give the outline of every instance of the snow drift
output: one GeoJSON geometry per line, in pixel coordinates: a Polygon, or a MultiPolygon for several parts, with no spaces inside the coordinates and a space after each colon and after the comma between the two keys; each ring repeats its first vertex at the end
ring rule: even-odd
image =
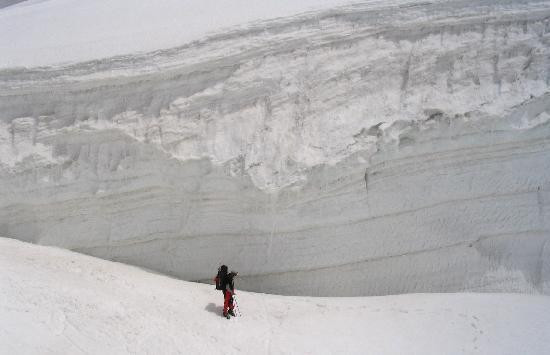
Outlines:
{"type": "Polygon", "coordinates": [[[29,354],[90,353],[175,353],[326,354],[340,353],[344,350],[348,354],[522,354],[549,354],[550,302],[549,297],[505,294],[421,294],[360,298],[309,298],[276,296],[243,292],[238,294],[239,307],[243,316],[227,320],[221,316],[221,295],[211,286],[189,283],[154,274],[121,264],[102,260],[50,247],[35,246],[0,237],[0,352],[5,353],[29,354]]]}
{"type": "MultiPolygon", "coordinates": [[[[550,1],[473,1],[429,2],[367,2],[254,23],[217,32],[180,46],[143,53],[129,53],[107,58],[85,57],[87,61],[55,66],[48,57],[44,67],[5,67],[0,73],[0,235],[41,244],[54,245],[163,272],[189,280],[208,280],[221,261],[240,271],[242,287],[249,290],[296,295],[377,295],[410,292],[491,291],[550,293],[550,68],[550,1]]],[[[0,11],[32,11],[22,3],[0,11]]],[[[22,54],[15,45],[10,59],[22,54]]]]}

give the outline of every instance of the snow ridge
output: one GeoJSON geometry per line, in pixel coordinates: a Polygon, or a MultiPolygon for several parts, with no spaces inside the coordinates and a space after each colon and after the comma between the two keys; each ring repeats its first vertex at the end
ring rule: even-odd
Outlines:
{"type": "Polygon", "coordinates": [[[0,336],[0,350],[9,353],[155,353],[233,354],[237,353],[332,354],[344,350],[349,354],[401,354],[405,353],[440,354],[478,353],[487,354],[517,353],[546,354],[550,351],[550,341],[547,334],[550,324],[548,297],[507,294],[416,294],[397,296],[359,298],[320,298],[286,297],[239,292],[238,297],[242,317],[229,320],[221,317],[221,295],[212,286],[188,283],[120,264],[97,259],[55,248],[36,246],[8,239],[0,238],[0,336]]]}

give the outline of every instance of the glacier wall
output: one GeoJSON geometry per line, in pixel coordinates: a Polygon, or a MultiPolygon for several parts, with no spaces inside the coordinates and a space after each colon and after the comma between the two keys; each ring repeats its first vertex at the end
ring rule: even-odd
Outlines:
{"type": "Polygon", "coordinates": [[[92,255],[146,267],[189,280],[208,280],[221,261],[240,271],[239,287],[262,292],[311,295],[375,295],[410,292],[436,292],[470,290],[550,293],[550,47],[550,1],[455,1],[426,3],[367,3],[254,24],[177,48],[53,67],[0,69],[0,235],[43,244],[60,246],[92,255]]]}

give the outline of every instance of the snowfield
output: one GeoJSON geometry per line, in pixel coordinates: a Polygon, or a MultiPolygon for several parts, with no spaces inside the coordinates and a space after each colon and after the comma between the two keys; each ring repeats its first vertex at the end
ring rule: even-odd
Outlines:
{"type": "Polygon", "coordinates": [[[248,1],[244,0],[141,0],[137,3],[133,0],[95,0],[91,2],[76,0],[27,0],[0,10],[0,54],[0,67],[42,66],[104,58],[131,53],[152,51],[180,46],[226,30],[234,30],[239,27],[246,28],[254,22],[282,17],[286,17],[309,11],[317,11],[321,9],[350,4],[359,0],[281,0],[277,1],[265,0],[248,1]]]}
{"type": "Polygon", "coordinates": [[[310,296],[356,296],[427,292],[514,292],[550,295],[550,0],[363,1],[351,4],[344,1],[286,1],[273,12],[264,0],[245,8],[243,0],[215,2],[222,13],[207,12],[214,1],[139,1],[128,14],[120,11],[132,1],[47,0],[21,2],[0,11],[0,235],[44,245],[52,245],[169,274],[190,281],[210,280],[212,267],[226,260],[241,272],[240,288],[257,292],[310,296]],[[159,38],[143,36],[143,30],[159,38]]]}
{"type": "MultiPolygon", "coordinates": [[[[180,281],[133,267],[50,247],[37,246],[9,239],[0,238],[0,354],[86,354],[159,353],[226,354],[237,353],[260,354],[481,354],[517,354],[544,355],[550,353],[550,297],[513,294],[413,294],[397,296],[346,298],[324,298],[294,297],[238,292],[238,303],[242,316],[228,320],[220,316],[222,295],[211,286],[180,281]]],[[[213,264],[210,272],[215,273],[216,268],[213,264]]]]}
{"type": "Polygon", "coordinates": [[[0,341],[0,354],[121,354],[125,353],[178,354],[550,354],[550,13],[550,0],[139,0],[0,0],[0,341]],[[240,272],[237,282],[240,317],[223,319],[221,293],[208,284],[221,262],[240,272]]]}

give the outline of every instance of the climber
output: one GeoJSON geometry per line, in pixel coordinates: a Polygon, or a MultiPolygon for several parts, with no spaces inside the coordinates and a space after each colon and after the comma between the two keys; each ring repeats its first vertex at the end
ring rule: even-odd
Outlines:
{"type": "Polygon", "coordinates": [[[232,271],[229,274],[227,265],[223,265],[218,269],[218,273],[214,280],[216,284],[216,289],[221,290],[224,296],[224,301],[223,316],[229,319],[231,316],[235,316],[234,309],[233,295],[235,294],[234,285],[234,277],[239,273],[232,271]]]}

